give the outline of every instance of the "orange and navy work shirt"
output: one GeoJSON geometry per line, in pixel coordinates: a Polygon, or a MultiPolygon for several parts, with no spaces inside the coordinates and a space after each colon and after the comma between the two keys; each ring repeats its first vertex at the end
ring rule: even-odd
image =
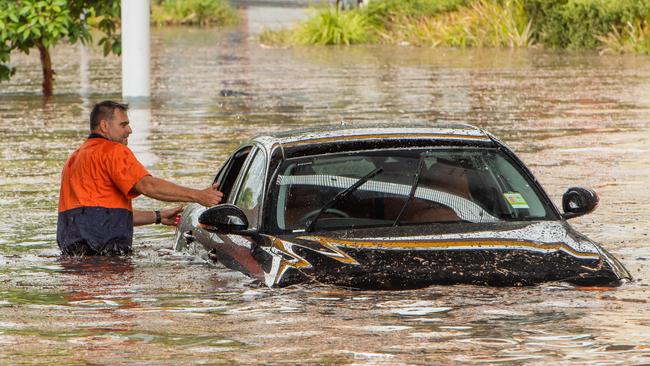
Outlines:
{"type": "Polygon", "coordinates": [[[62,251],[69,245],[84,241],[97,251],[101,251],[102,247],[116,241],[125,241],[131,246],[133,230],[132,199],[139,195],[133,186],[149,173],[136,158],[131,150],[123,144],[111,141],[98,134],[91,134],[87,140],[75,151],[70,155],[63,168],[58,209],[57,241],[62,251]]]}

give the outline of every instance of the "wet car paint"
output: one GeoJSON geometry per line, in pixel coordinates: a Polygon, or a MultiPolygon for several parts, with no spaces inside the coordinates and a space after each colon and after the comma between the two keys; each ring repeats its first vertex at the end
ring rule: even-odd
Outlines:
{"type": "MultiPolygon", "coordinates": [[[[496,147],[504,151],[521,166],[535,183],[536,179],[511,150],[493,136],[475,127],[467,125],[408,125],[400,126],[375,124],[362,126],[329,126],[253,138],[243,146],[255,146],[267,156],[274,156],[266,170],[265,192],[257,231],[251,235],[234,233],[224,234],[212,232],[198,221],[206,209],[199,205],[189,205],[177,229],[176,249],[181,250],[187,246],[187,239],[199,241],[210,254],[210,258],[247,275],[271,287],[292,285],[305,282],[327,283],[357,289],[397,289],[426,287],[435,284],[529,285],[549,281],[564,281],[582,285],[618,285],[633,278],[620,262],[595,243],[572,229],[544,193],[543,197],[555,211],[556,220],[526,223],[496,222],[489,224],[430,224],[417,226],[367,229],[345,228],[317,233],[275,234],[269,223],[275,221],[274,204],[276,199],[271,182],[276,181],[277,168],[283,160],[298,156],[321,156],[344,151],[371,150],[384,148],[401,149],[454,145],[461,148],[476,146],[496,147]],[[507,229],[513,225],[520,225],[518,229],[507,229]]],[[[224,167],[214,180],[218,185],[222,183],[224,167]]],[[[537,182],[538,192],[544,192],[537,182]]]]}

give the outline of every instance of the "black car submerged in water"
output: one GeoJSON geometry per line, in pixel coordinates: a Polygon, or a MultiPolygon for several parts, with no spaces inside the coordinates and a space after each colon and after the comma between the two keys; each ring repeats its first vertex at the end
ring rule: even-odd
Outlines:
{"type": "Polygon", "coordinates": [[[565,220],[591,212],[598,205],[598,197],[592,190],[577,187],[569,189],[563,196],[563,214],[558,211],[531,173],[509,148],[488,133],[469,125],[411,125],[407,126],[335,126],[313,130],[256,137],[236,150],[225,163],[215,179],[224,194],[224,203],[208,209],[197,204],[188,205],[182,215],[177,230],[175,249],[182,250],[191,243],[206,248],[210,258],[273,287],[312,281],[359,288],[409,288],[440,284],[465,283],[495,285],[525,285],[548,281],[565,281],[582,285],[616,285],[632,277],[619,261],[601,247],[573,229],[565,220]]]}

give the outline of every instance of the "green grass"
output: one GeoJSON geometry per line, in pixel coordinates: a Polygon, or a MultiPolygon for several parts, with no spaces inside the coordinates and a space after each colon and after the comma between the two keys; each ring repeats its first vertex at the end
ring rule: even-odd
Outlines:
{"type": "Polygon", "coordinates": [[[368,6],[364,8],[340,12],[331,8],[322,8],[311,18],[291,28],[277,31],[265,30],[260,37],[260,42],[269,45],[313,44],[322,45],[345,45],[368,43],[404,44],[427,47],[445,46],[456,47],[494,47],[519,48],[537,45],[550,48],[573,49],[600,49],[602,53],[650,53],[650,0],[371,0],[368,6]]]}
{"type": "Polygon", "coordinates": [[[534,38],[547,47],[567,49],[596,49],[601,43],[599,38],[609,33],[614,29],[619,32],[623,31],[627,24],[642,20],[650,16],[650,1],[644,0],[525,0],[525,9],[532,21],[534,38]]]}
{"type": "Polygon", "coordinates": [[[622,31],[620,31],[614,27],[611,32],[606,35],[597,37],[601,43],[600,50],[600,54],[617,54],[632,53],[645,55],[650,54],[650,25],[648,21],[637,21],[633,23],[628,22],[622,31]]]}
{"type": "Polygon", "coordinates": [[[182,25],[205,26],[221,26],[232,25],[238,23],[239,17],[236,10],[230,6],[227,0],[157,0],[152,3],[152,9],[151,20],[153,24],[160,25],[182,25]]]}
{"type": "Polygon", "coordinates": [[[361,11],[368,16],[370,22],[376,26],[383,26],[391,23],[392,19],[396,17],[430,17],[442,13],[456,10],[459,7],[466,4],[469,0],[371,0],[366,8],[361,11]]]}
{"type": "Polygon", "coordinates": [[[373,32],[372,27],[367,16],[357,11],[339,11],[330,7],[326,7],[317,11],[315,16],[298,26],[293,37],[296,43],[301,44],[328,45],[347,45],[365,43],[370,42],[373,38],[373,32]]]}
{"type": "Polygon", "coordinates": [[[397,17],[404,17],[429,16],[454,9],[463,4],[468,0],[370,0],[368,7],[350,11],[339,11],[331,7],[325,7],[314,9],[314,16],[306,21],[300,23],[289,29],[277,30],[264,29],[260,36],[260,42],[267,45],[315,44],[320,45],[349,45],[363,43],[373,43],[379,40],[397,17]]]}
{"type": "Polygon", "coordinates": [[[268,28],[264,28],[261,32],[259,36],[259,43],[270,46],[286,46],[292,44],[292,38],[293,30],[286,28],[276,30],[268,28]]]}
{"type": "Polygon", "coordinates": [[[302,44],[303,45],[349,45],[367,43],[373,42],[375,35],[374,28],[365,14],[357,11],[339,11],[332,7],[322,7],[324,8],[314,9],[315,15],[307,20],[294,26],[293,28],[276,30],[265,29],[260,33],[259,41],[263,44],[277,46],[302,44]]]}
{"type": "Polygon", "coordinates": [[[531,30],[531,23],[525,13],[522,0],[507,0],[503,1],[491,0],[479,0],[452,12],[444,13],[434,17],[405,17],[397,19],[391,31],[383,36],[390,43],[405,43],[420,46],[483,47],[503,47],[514,48],[531,46],[533,42],[531,30]]]}
{"type": "Polygon", "coordinates": [[[441,45],[459,47],[526,47],[532,44],[531,26],[523,7],[523,0],[478,0],[465,5],[466,0],[375,0],[370,2],[368,7],[351,11],[339,11],[328,7],[319,9],[312,18],[289,29],[275,31],[266,29],[260,36],[260,42],[267,45],[311,44],[316,45],[346,45],[379,42],[393,44],[409,44],[419,46],[436,46],[441,45]]]}

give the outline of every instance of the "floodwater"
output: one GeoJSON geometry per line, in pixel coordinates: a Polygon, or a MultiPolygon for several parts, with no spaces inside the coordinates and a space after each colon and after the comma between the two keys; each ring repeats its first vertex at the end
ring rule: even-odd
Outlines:
{"type": "MultiPolygon", "coordinates": [[[[14,79],[0,86],[0,364],[36,363],[59,364],[499,364],[624,365],[650,363],[650,246],[647,241],[650,223],[650,58],[542,51],[416,49],[403,47],[264,48],[251,39],[252,21],[229,30],[153,29],[152,97],[149,103],[135,103],[131,118],[136,131],[130,144],[153,174],[192,187],[206,187],[229,152],[250,135],[328,122],[436,120],[472,123],[495,133],[519,153],[558,205],[565,189],[573,185],[590,186],[601,194],[601,205],[593,214],[573,220],[572,224],[620,258],[636,279],[618,288],[584,288],[558,282],[531,287],[499,288],[456,285],[405,291],[359,291],[312,285],[270,290],[229,269],[208,264],[190,253],[171,252],[173,230],[161,227],[136,227],[135,254],[129,258],[61,259],[55,241],[59,173],[67,155],[86,137],[88,112],[94,101],[120,98],[120,63],[117,57],[102,58],[98,50],[62,45],[54,51],[57,95],[48,101],[41,100],[37,55],[12,57],[19,69],[14,79]]],[[[138,197],[133,204],[139,208],[161,207],[153,200],[138,197]]]]}

